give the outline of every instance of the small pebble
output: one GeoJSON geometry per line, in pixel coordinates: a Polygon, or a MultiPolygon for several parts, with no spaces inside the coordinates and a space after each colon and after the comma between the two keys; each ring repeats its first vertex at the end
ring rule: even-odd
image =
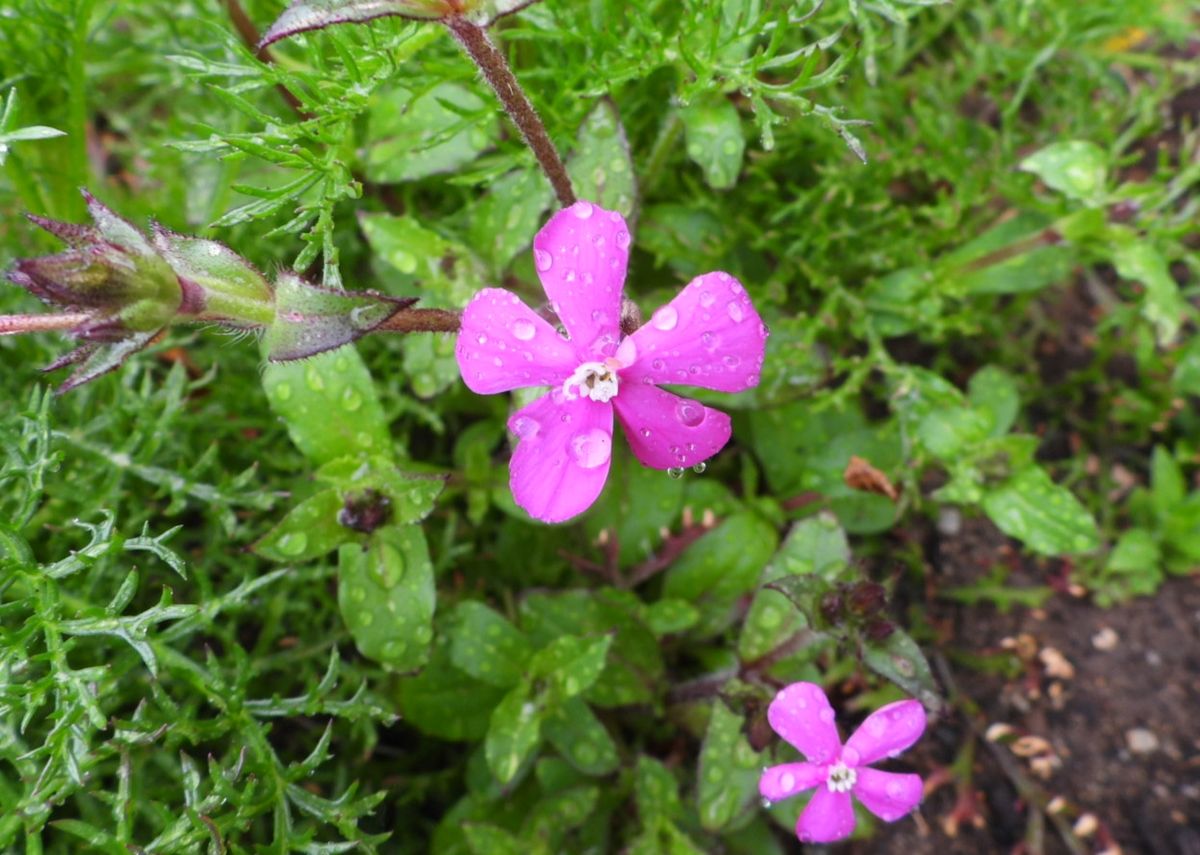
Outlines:
{"type": "Polygon", "coordinates": [[[1162,657],[1157,651],[1151,650],[1146,652],[1145,657],[1146,663],[1155,668],[1162,666],[1162,657]]]}
{"type": "Polygon", "coordinates": [[[1039,652],[1039,657],[1049,676],[1055,678],[1069,680],[1075,677],[1075,668],[1058,649],[1051,647],[1045,647],[1039,652]]]}
{"type": "Polygon", "coordinates": [[[1159,740],[1154,732],[1145,728],[1132,728],[1125,733],[1127,746],[1133,754],[1151,754],[1159,749],[1159,740]]]}
{"type": "Polygon", "coordinates": [[[1118,633],[1110,627],[1104,627],[1092,636],[1092,643],[1095,648],[1101,651],[1108,652],[1115,650],[1120,640],[1118,633]]]}

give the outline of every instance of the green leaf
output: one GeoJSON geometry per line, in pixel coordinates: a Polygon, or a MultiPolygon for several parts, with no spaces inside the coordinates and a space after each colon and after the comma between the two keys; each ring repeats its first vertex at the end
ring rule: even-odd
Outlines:
{"type": "Polygon", "coordinates": [[[1021,541],[1033,551],[1047,555],[1080,554],[1098,548],[1099,537],[1094,518],[1070,491],[1054,483],[1042,468],[1034,466],[1020,471],[1002,484],[987,491],[982,503],[985,513],[1004,533],[1021,541]]]}
{"type": "Polygon", "coordinates": [[[574,697],[549,712],[543,720],[543,733],[547,740],[574,767],[585,774],[595,776],[608,774],[617,768],[619,761],[616,745],[604,726],[582,699],[574,697]]]}
{"type": "Polygon", "coordinates": [[[700,618],[700,613],[696,608],[686,601],[674,599],[664,599],[649,605],[644,612],[646,623],[655,634],[659,636],[681,633],[695,625],[700,618]]]}
{"type": "Polygon", "coordinates": [[[696,101],[681,110],[687,153],[691,160],[701,167],[709,185],[715,189],[729,189],[735,185],[741,171],[745,145],[745,139],[739,113],[729,98],[716,94],[696,101]]]}
{"type": "Polygon", "coordinates": [[[499,783],[506,784],[516,776],[525,762],[537,748],[541,740],[541,728],[544,712],[531,696],[529,683],[522,683],[510,691],[493,711],[485,743],[485,750],[488,764],[499,783]]]}
{"type": "Polygon", "coordinates": [[[492,711],[505,695],[504,691],[470,677],[454,666],[450,660],[449,643],[443,632],[429,662],[417,676],[401,679],[398,684],[398,708],[404,719],[424,733],[438,738],[456,741],[477,741],[483,739],[487,732],[492,711]]]}
{"type": "Polygon", "coordinates": [[[299,563],[323,556],[353,537],[353,533],[338,523],[338,513],[343,509],[343,501],[339,491],[326,489],[305,500],[295,507],[252,548],[255,553],[273,561],[285,563],[299,563]]]}
{"type": "Polygon", "coordinates": [[[458,308],[465,304],[484,283],[484,272],[479,262],[467,247],[425,227],[413,217],[384,214],[364,214],[359,217],[360,227],[377,258],[401,275],[400,279],[408,293],[420,294],[422,306],[458,308]]]}
{"type": "Polygon", "coordinates": [[[615,455],[606,488],[585,521],[589,537],[595,541],[604,532],[617,543],[619,564],[623,567],[651,558],[662,543],[662,530],[671,528],[678,520],[682,510],[684,481],[667,477],[662,471],[640,465],[632,456],[615,455]]]}
{"type": "Polygon", "coordinates": [[[382,92],[373,100],[368,117],[368,141],[364,155],[366,178],[377,183],[399,183],[457,170],[471,162],[484,150],[493,144],[497,129],[494,113],[490,106],[470,90],[456,83],[444,82],[419,95],[400,87],[382,92]]]}
{"type": "Polygon", "coordinates": [[[556,639],[536,653],[529,662],[528,671],[533,678],[544,678],[548,684],[548,695],[552,703],[574,697],[590,688],[599,678],[604,669],[609,649],[613,640],[611,636],[606,635],[597,639],[589,639],[572,636],[566,636],[556,639]]]}
{"type": "Polygon", "coordinates": [[[990,424],[988,432],[991,437],[1000,437],[1007,433],[1015,421],[1020,407],[1020,399],[1015,380],[1008,372],[998,366],[988,365],[976,372],[968,383],[968,397],[972,405],[984,414],[990,424]]]}
{"type": "Polygon", "coordinates": [[[650,826],[656,818],[675,819],[682,815],[683,809],[679,794],[679,783],[668,769],[658,760],[642,754],[638,759],[634,772],[634,795],[639,815],[645,824],[650,826]]]}
{"type": "Polygon", "coordinates": [[[1105,566],[1107,572],[1139,576],[1151,582],[1148,591],[1152,591],[1162,577],[1161,567],[1162,553],[1154,533],[1143,528],[1131,528],[1122,534],[1109,556],[1105,566]]]}
{"type": "Polygon", "coordinates": [[[928,663],[916,642],[906,633],[898,627],[882,642],[865,642],[863,649],[863,662],[876,673],[896,684],[906,692],[921,701],[930,713],[937,714],[943,709],[944,703],[933,679],[928,663]]]}
{"type": "Polygon", "coordinates": [[[533,650],[526,637],[506,619],[484,604],[473,601],[467,601],[455,606],[448,629],[451,639],[451,659],[457,667],[476,679],[503,688],[509,688],[521,682],[526,664],[533,654],[533,650]]]}
{"type": "Polygon", "coordinates": [[[1092,205],[1099,205],[1103,200],[1107,171],[1107,158],[1103,149],[1089,141],[1074,140],[1054,143],[1025,158],[1020,165],[1021,170],[1033,173],[1052,189],[1062,193],[1072,199],[1092,205]]]}
{"type": "Polygon", "coordinates": [[[427,662],[432,636],[432,622],[436,597],[432,566],[423,532],[416,526],[387,526],[372,533],[367,551],[356,544],[345,544],[339,551],[338,602],[341,613],[362,655],[401,671],[414,670],[427,662]]]}
{"type": "Polygon", "coordinates": [[[1157,444],[1153,450],[1151,462],[1151,475],[1152,497],[1156,515],[1159,520],[1167,520],[1184,500],[1187,494],[1187,484],[1182,469],[1167,448],[1157,444]]]}
{"type": "Polygon", "coordinates": [[[742,733],[743,718],[726,708],[720,700],[712,704],[711,716],[701,749],[697,775],[697,798],[700,823],[708,831],[719,831],[729,826],[744,813],[751,809],[758,797],[758,782],[763,764],[760,754],[752,750],[742,733]]]}
{"type": "Polygon", "coordinates": [[[485,197],[471,208],[469,230],[470,244],[490,262],[491,271],[496,274],[502,273],[522,250],[528,250],[536,233],[541,225],[542,216],[553,200],[552,189],[540,170],[531,168],[511,172],[496,180],[485,197]]]}
{"type": "Polygon", "coordinates": [[[582,124],[575,150],[567,166],[576,194],[607,209],[618,211],[626,217],[631,217],[637,192],[634,170],[627,137],[614,105],[608,98],[599,100],[582,124]]]}
{"type": "Polygon", "coordinates": [[[561,792],[552,793],[537,803],[524,824],[523,837],[544,843],[546,852],[564,852],[563,839],[567,833],[581,826],[595,813],[600,790],[595,786],[585,785],[573,787],[561,792]]]}
{"type": "Polygon", "coordinates": [[[729,517],[690,546],[668,571],[664,581],[663,596],[690,601],[699,608],[702,618],[692,633],[700,637],[714,635],[729,625],[735,619],[735,603],[755,587],[761,573],[774,551],[778,541],[775,529],[761,518],[749,513],[740,513],[729,517]]]}
{"type": "MultiPolygon", "coordinates": [[[[830,584],[842,577],[849,565],[850,554],[845,532],[831,514],[824,513],[798,522],[793,528],[763,574],[761,582],[766,585],[790,576],[804,576],[830,584]]],[[[805,613],[816,609],[816,602],[802,610],[778,589],[763,587],[755,595],[743,624],[738,644],[738,655],[744,661],[752,661],[768,654],[810,624],[805,613]]]]}
{"type": "Polygon", "coordinates": [[[934,410],[921,420],[916,433],[916,438],[928,453],[938,460],[951,461],[974,448],[988,436],[989,422],[986,414],[963,407],[934,410]]]}
{"type": "Polygon", "coordinates": [[[1175,341],[1182,323],[1189,310],[1188,304],[1184,299],[1164,257],[1149,243],[1137,236],[1130,234],[1126,238],[1115,242],[1112,261],[1121,277],[1141,283],[1145,290],[1141,310],[1144,317],[1155,327],[1157,339],[1160,346],[1166,346],[1175,341]]]}
{"type": "Polygon", "coordinates": [[[1200,397],[1200,336],[1193,336],[1186,346],[1179,352],[1179,357],[1172,380],[1175,389],[1182,394],[1200,397]]]}
{"type": "Polygon", "coordinates": [[[497,826],[479,823],[463,824],[463,832],[472,855],[529,855],[528,846],[509,832],[497,826]]]}
{"type": "Polygon", "coordinates": [[[304,361],[269,365],[264,369],[263,382],[272,410],[284,420],[290,437],[299,450],[315,464],[321,464],[349,455],[375,454],[390,457],[392,444],[383,413],[370,373],[355,349],[346,348],[334,353],[326,353],[304,361]]]}

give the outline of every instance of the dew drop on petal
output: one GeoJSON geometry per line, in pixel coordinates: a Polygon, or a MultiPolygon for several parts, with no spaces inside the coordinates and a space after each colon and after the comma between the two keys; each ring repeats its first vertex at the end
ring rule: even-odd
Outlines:
{"type": "Polygon", "coordinates": [[[645,438],[649,438],[651,435],[651,430],[648,428],[642,428],[639,433],[645,438]]]}
{"type": "Polygon", "coordinates": [[[488,340],[486,334],[480,333],[477,338],[477,343],[480,345],[485,345],[488,340]]]}
{"type": "Polygon", "coordinates": [[[707,308],[711,307],[715,301],[715,297],[710,291],[701,291],[699,298],[699,301],[702,307],[707,308]]]}
{"type": "Polygon", "coordinates": [[[706,471],[707,467],[706,463],[700,462],[692,467],[692,471],[697,474],[702,474],[706,471]]]}
{"type": "Polygon", "coordinates": [[[727,309],[730,319],[739,324],[744,318],[744,312],[742,306],[736,301],[730,301],[728,304],[727,309]]]}
{"type": "Polygon", "coordinates": [[[577,434],[570,440],[570,450],[575,461],[582,469],[594,469],[608,462],[611,455],[611,435],[605,430],[597,428],[577,434]]]}
{"type": "Polygon", "coordinates": [[[631,239],[629,233],[623,230],[618,232],[615,239],[617,246],[621,249],[627,249],[630,245],[631,239]]]}
{"type": "Polygon", "coordinates": [[[842,756],[842,761],[849,766],[856,766],[861,759],[859,754],[853,747],[847,747],[843,749],[842,756]]]}
{"type": "Polygon", "coordinates": [[[695,401],[688,399],[680,399],[676,405],[675,410],[676,417],[683,426],[694,428],[698,426],[705,420],[705,411],[703,405],[695,401]]]}
{"type": "Polygon", "coordinates": [[[793,789],[796,783],[794,775],[791,773],[784,773],[781,777],[779,782],[782,789],[789,791],[793,789]]]}
{"type": "Polygon", "coordinates": [[[899,799],[903,794],[903,786],[898,782],[891,782],[886,787],[886,791],[889,797],[893,799],[899,799]]]}
{"type": "Polygon", "coordinates": [[[522,439],[531,439],[537,435],[540,429],[540,425],[535,419],[525,416],[520,416],[515,419],[512,426],[513,432],[522,439]]]}
{"type": "Polygon", "coordinates": [[[678,322],[678,313],[675,308],[669,305],[661,306],[652,316],[651,323],[658,329],[662,331],[669,331],[675,328],[678,322]]]}
{"type": "Polygon", "coordinates": [[[536,331],[536,327],[532,322],[522,319],[516,319],[511,326],[511,330],[515,338],[522,341],[528,341],[534,338],[536,331]]]}
{"type": "Polygon", "coordinates": [[[571,209],[577,218],[581,219],[588,219],[594,214],[594,206],[589,202],[581,200],[574,204],[571,209]]]}
{"type": "Polygon", "coordinates": [[[637,347],[632,337],[626,337],[621,342],[616,352],[616,358],[622,367],[627,367],[633,364],[637,358],[637,347]]]}
{"type": "Polygon", "coordinates": [[[535,249],[534,254],[535,264],[538,270],[544,272],[550,270],[553,264],[553,258],[550,253],[539,249],[535,249]]]}
{"type": "Polygon", "coordinates": [[[668,477],[675,480],[681,479],[685,471],[681,468],[672,467],[666,470],[668,477]]]}
{"type": "Polygon", "coordinates": [[[827,707],[820,710],[819,717],[822,722],[831,723],[835,720],[835,714],[833,710],[827,707]]]}
{"type": "Polygon", "coordinates": [[[652,368],[657,371],[661,371],[665,369],[665,362],[661,359],[656,359],[652,361],[652,368]]]}

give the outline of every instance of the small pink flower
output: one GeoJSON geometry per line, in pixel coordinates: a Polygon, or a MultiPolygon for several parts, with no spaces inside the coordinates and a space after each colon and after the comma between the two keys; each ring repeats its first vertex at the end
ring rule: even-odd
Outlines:
{"type": "Polygon", "coordinates": [[[920,775],[892,773],[869,768],[869,764],[897,755],[915,743],[927,727],[923,706],[913,699],[892,703],[872,713],[843,745],[835,723],[835,714],[823,690],[816,683],[798,682],[783,688],[768,707],[768,719],[774,731],[808,758],[808,762],[782,764],[765,769],[759,783],[760,794],[769,801],[777,801],[816,787],[814,795],[799,818],[796,831],[801,842],[825,843],[845,839],[855,830],[851,793],[873,814],[891,823],[911,812],[923,798],[920,775]]]}
{"type": "Polygon", "coordinates": [[[582,200],[552,217],[533,242],[535,266],[552,307],[569,335],[568,339],[508,290],[482,289],[465,308],[455,353],[464,382],[474,393],[493,394],[524,387],[551,386],[550,392],[514,414],[507,425],[520,440],[510,463],[510,484],[516,502],[537,519],[560,522],[584,512],[600,494],[608,474],[612,452],[614,408],[635,456],[645,465],[659,470],[697,465],[716,454],[731,437],[729,416],[661,389],[659,384],[680,384],[736,393],[758,385],[768,332],[740,282],[724,272],[700,275],[632,335],[621,338],[622,293],[631,239],[623,216],[582,200]]]}

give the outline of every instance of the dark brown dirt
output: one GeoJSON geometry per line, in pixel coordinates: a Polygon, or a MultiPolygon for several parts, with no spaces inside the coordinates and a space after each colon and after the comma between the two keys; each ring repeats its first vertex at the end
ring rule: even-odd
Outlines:
{"type": "Polygon", "coordinates": [[[943,636],[939,645],[944,687],[959,693],[955,713],[932,725],[925,740],[909,759],[940,787],[929,793],[917,819],[890,826],[857,853],[1057,853],[1062,852],[1200,855],[1200,579],[1182,577],[1166,583],[1155,596],[1102,609],[1071,585],[1062,562],[1026,563],[1002,534],[984,520],[966,520],[955,535],[932,534],[926,539],[933,583],[927,616],[943,636]],[[1006,614],[990,604],[961,605],[940,596],[938,592],[973,584],[1000,562],[1009,568],[1008,587],[1050,587],[1056,590],[1039,608],[1014,607],[1006,614]],[[1069,829],[1088,813],[1095,819],[1095,832],[1077,837],[1072,851],[1058,827],[1069,829]],[[966,746],[974,747],[970,779],[949,770],[966,746]],[[1011,735],[989,744],[982,736],[1006,725],[1011,735]],[[1057,824],[1035,804],[1057,802],[1057,824]],[[977,710],[970,726],[964,710],[977,710]]]}

